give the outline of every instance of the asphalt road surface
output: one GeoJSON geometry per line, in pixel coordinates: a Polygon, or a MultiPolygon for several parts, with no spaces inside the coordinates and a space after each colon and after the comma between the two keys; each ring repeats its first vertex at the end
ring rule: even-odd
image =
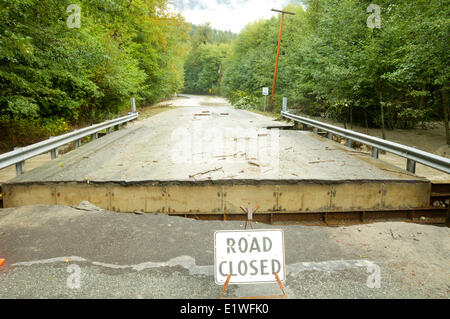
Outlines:
{"type": "MultiPolygon", "coordinates": [[[[7,260],[0,268],[0,298],[183,298],[217,299],[222,289],[214,281],[214,231],[243,229],[243,222],[209,222],[157,215],[122,214],[98,210],[88,205],[80,208],[56,206],[33,206],[0,210],[0,257],[7,260]]],[[[288,298],[448,298],[450,290],[450,232],[449,228],[402,223],[380,223],[368,225],[328,228],[322,227],[254,225],[258,229],[280,229],[284,230],[287,273],[285,284],[288,298]]],[[[228,297],[258,296],[281,293],[276,283],[259,285],[231,285],[228,290],[228,297]]]]}

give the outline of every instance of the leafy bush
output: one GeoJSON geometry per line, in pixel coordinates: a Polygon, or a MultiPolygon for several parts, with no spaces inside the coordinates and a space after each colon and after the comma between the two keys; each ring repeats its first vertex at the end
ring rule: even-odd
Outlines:
{"type": "Polygon", "coordinates": [[[52,118],[43,119],[40,121],[40,125],[43,131],[44,132],[49,136],[56,136],[64,134],[70,132],[71,129],[68,122],[65,119],[61,118],[54,117],[52,118]]]}
{"type": "Polygon", "coordinates": [[[260,102],[255,96],[247,95],[245,96],[243,96],[232,105],[238,109],[245,109],[243,110],[257,109],[260,104],[260,102]]]}
{"type": "Polygon", "coordinates": [[[16,147],[22,147],[39,142],[53,136],[58,136],[70,132],[71,128],[68,122],[64,119],[55,117],[46,119],[33,118],[23,119],[13,119],[3,116],[0,119],[0,130],[2,137],[0,140],[0,153],[11,151],[16,147]]]}
{"type": "Polygon", "coordinates": [[[3,116],[0,119],[0,130],[2,137],[0,140],[0,153],[11,151],[16,147],[21,147],[38,142],[47,138],[50,136],[41,126],[41,121],[38,119],[15,119],[13,120],[3,116]]]}
{"type": "MultiPolygon", "coordinates": [[[[77,29],[68,29],[66,8],[74,2],[70,0],[0,0],[0,114],[14,120],[25,119],[61,117],[68,121],[86,121],[95,122],[118,112],[133,96],[144,102],[154,102],[171,95],[183,86],[183,68],[188,28],[181,17],[167,10],[168,0],[136,0],[132,1],[112,0],[81,0],[77,3],[82,9],[81,27],[77,29]],[[169,19],[171,23],[160,23],[169,19]]],[[[50,126],[51,131],[57,127],[50,126]]]]}
{"type": "Polygon", "coordinates": [[[405,129],[409,129],[416,128],[419,123],[425,122],[428,118],[427,114],[428,114],[429,110],[427,109],[423,110],[419,109],[416,109],[408,107],[409,108],[404,108],[400,110],[395,114],[397,114],[397,118],[396,122],[399,128],[405,129]]]}
{"type": "MultiPolygon", "coordinates": [[[[450,80],[448,10],[448,1],[436,0],[380,0],[377,4],[381,7],[382,29],[368,29],[366,22],[369,16],[365,13],[370,1],[348,0],[305,0],[302,5],[290,3],[285,9],[297,14],[289,17],[285,24],[279,64],[274,109],[276,113],[280,109],[282,96],[288,97],[290,108],[298,108],[304,113],[316,116],[325,115],[336,120],[349,122],[351,117],[354,124],[380,127],[383,121],[388,128],[412,128],[422,121],[432,118],[436,120],[444,118],[450,80]],[[383,115],[380,106],[381,102],[385,105],[383,115]]],[[[240,105],[248,105],[250,101],[240,101],[237,92],[260,92],[260,87],[270,87],[272,83],[280,21],[280,16],[248,24],[234,42],[226,65],[224,77],[224,90],[231,101],[240,105]]]]}

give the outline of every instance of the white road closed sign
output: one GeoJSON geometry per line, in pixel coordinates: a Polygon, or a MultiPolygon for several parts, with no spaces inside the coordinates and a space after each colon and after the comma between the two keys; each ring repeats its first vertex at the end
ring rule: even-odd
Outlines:
{"type": "Polygon", "coordinates": [[[217,231],[215,234],[215,280],[218,285],[224,285],[229,275],[231,275],[230,284],[270,283],[276,281],[275,273],[279,275],[280,280],[285,281],[284,239],[283,230],[254,230],[252,231],[217,231]]]}

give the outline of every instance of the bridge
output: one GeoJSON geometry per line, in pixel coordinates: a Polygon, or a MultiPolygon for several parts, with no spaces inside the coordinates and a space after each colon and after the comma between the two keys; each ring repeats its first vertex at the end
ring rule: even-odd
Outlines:
{"type": "MultiPolygon", "coordinates": [[[[446,221],[448,209],[448,173],[434,170],[429,175],[423,163],[445,170],[445,159],[426,154],[322,124],[318,124],[289,112],[277,119],[233,108],[224,100],[211,97],[185,96],[170,101],[166,111],[147,118],[145,113],[128,115],[1,155],[3,206],[0,211],[0,298],[220,298],[222,289],[214,283],[214,231],[243,229],[246,216],[241,207],[260,206],[252,226],[256,229],[282,229],[285,235],[287,281],[283,283],[289,298],[380,298],[448,297],[448,240],[448,228],[420,224],[441,224],[446,221]],[[383,152],[398,152],[405,158],[404,165],[398,167],[377,158],[383,152]],[[375,287],[370,281],[378,269],[381,273],[380,286],[375,287]],[[356,146],[362,142],[373,144],[368,151],[356,146]],[[75,277],[80,274],[79,289],[69,280],[75,277]]],[[[229,288],[228,295],[237,297],[279,294],[278,284],[238,285],[229,288]]]]}
{"type": "MultiPolygon", "coordinates": [[[[108,124],[103,137],[96,139],[92,129],[83,133],[94,137],[92,142],[81,145],[81,135],[71,136],[76,149],[59,158],[52,148],[52,160],[37,168],[23,173],[20,168],[24,161],[16,165],[19,175],[2,184],[3,204],[5,208],[39,204],[74,206],[85,200],[103,209],[123,213],[157,213],[206,220],[242,220],[247,217],[241,208],[249,203],[260,208],[255,217],[257,221],[269,224],[284,223],[320,224],[329,225],[394,220],[436,224],[445,223],[448,214],[449,184],[414,175],[416,162],[434,165],[442,171],[442,176],[449,177],[449,160],[369,137],[299,117],[288,112],[283,112],[283,121],[244,110],[234,109],[224,100],[207,97],[183,96],[173,102],[177,107],[138,122],[132,112],[126,122],[108,124]],[[377,154],[382,151],[396,152],[407,157],[407,170],[379,160],[377,154]],[[372,147],[372,153],[362,152],[353,148],[355,142],[364,142],[372,147]],[[128,123],[125,128],[113,131],[109,128],[128,123]],[[299,129],[299,123],[303,123],[303,129],[299,129]]],[[[95,127],[97,132],[107,126],[95,127]]]]}

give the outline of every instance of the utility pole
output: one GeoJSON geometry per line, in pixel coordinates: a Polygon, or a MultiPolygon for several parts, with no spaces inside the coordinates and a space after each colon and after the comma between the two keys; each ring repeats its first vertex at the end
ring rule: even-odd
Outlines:
{"type": "Polygon", "coordinates": [[[278,66],[280,51],[282,35],[284,16],[286,14],[291,15],[295,15],[295,13],[284,11],[272,9],[271,11],[277,12],[281,13],[281,19],[279,37],[278,41],[277,54],[275,68],[272,90],[272,91],[269,108],[269,112],[273,112],[273,106],[275,91],[276,82],[277,78],[278,66]]]}

